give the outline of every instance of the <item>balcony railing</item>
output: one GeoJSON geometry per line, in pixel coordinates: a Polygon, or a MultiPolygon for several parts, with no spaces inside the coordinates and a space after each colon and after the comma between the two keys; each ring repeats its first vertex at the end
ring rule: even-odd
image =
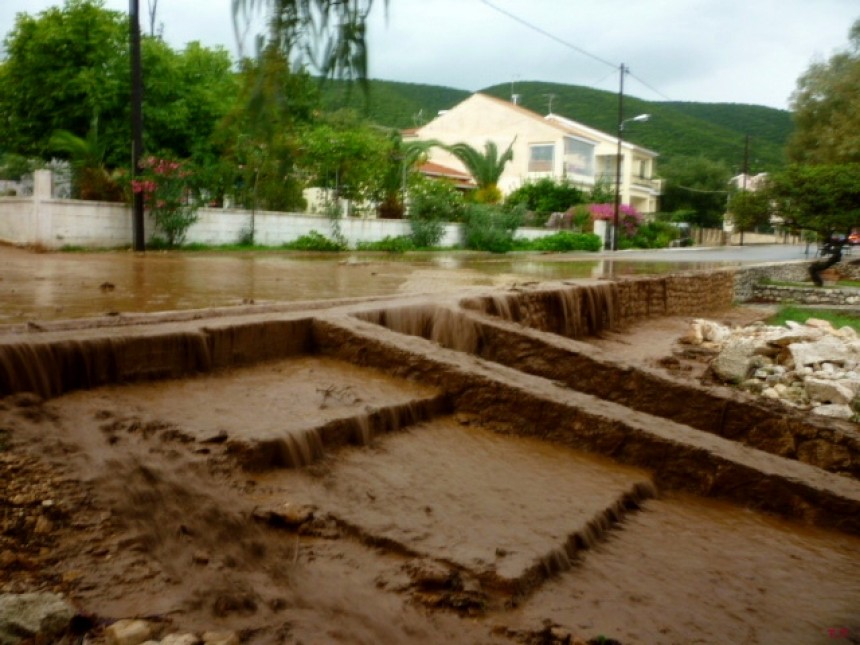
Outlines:
{"type": "MultiPolygon", "coordinates": [[[[662,193],[663,179],[654,179],[635,176],[631,178],[631,183],[633,188],[642,188],[659,193],[662,193]]],[[[616,181],[616,174],[613,172],[605,172],[599,174],[598,179],[599,181],[609,185],[614,186],[616,181]]]]}

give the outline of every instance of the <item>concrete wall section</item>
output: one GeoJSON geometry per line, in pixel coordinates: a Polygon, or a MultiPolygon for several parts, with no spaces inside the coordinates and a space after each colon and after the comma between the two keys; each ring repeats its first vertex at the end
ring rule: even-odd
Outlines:
{"type": "MultiPolygon", "coordinates": [[[[131,210],[126,204],[43,198],[38,196],[30,198],[0,197],[0,241],[14,244],[56,249],[67,247],[112,248],[130,246],[132,238],[131,210]]],[[[247,238],[253,227],[255,243],[266,246],[278,246],[313,232],[333,238],[333,222],[324,217],[301,214],[263,211],[255,212],[225,209],[202,208],[197,211],[198,219],[188,230],[185,242],[211,245],[234,244],[247,238]]],[[[340,232],[353,247],[359,243],[380,241],[388,237],[406,236],[411,233],[408,221],[354,218],[343,218],[338,221],[340,232]]],[[[441,246],[459,246],[462,242],[462,227],[458,224],[445,224],[441,246]]],[[[521,229],[516,236],[531,239],[556,232],[542,229],[521,229]]],[[[158,233],[152,218],[147,216],[145,223],[146,238],[150,239],[158,233]]]]}
{"type": "Polygon", "coordinates": [[[36,238],[34,230],[35,219],[33,214],[35,210],[34,202],[31,198],[11,197],[0,197],[0,240],[14,245],[30,245],[35,243],[36,238]]]}
{"type": "MultiPolygon", "coordinates": [[[[94,247],[109,248],[127,246],[132,238],[132,222],[130,209],[123,204],[103,202],[86,202],[74,200],[41,200],[36,207],[36,224],[35,238],[27,242],[49,248],[76,247],[94,247]]],[[[147,217],[146,227],[150,232],[154,223],[147,217]]]]}

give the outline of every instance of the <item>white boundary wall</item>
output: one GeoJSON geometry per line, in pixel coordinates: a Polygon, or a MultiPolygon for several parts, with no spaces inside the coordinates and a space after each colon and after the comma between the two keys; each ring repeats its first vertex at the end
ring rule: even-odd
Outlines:
{"type": "MultiPolygon", "coordinates": [[[[118,248],[131,246],[133,234],[131,208],[125,204],[51,198],[51,171],[42,170],[35,172],[33,197],[0,197],[0,241],[21,246],[31,246],[54,250],[66,247],[101,248],[118,248]]],[[[219,208],[202,208],[197,211],[198,219],[189,229],[185,242],[211,245],[234,244],[247,235],[253,226],[255,244],[275,247],[315,231],[327,237],[332,238],[332,222],[321,216],[263,211],[254,212],[219,208]]],[[[385,238],[410,235],[410,226],[407,220],[343,218],[339,220],[340,231],[352,247],[361,242],[376,242],[385,238]]],[[[458,224],[447,224],[440,245],[448,247],[460,246],[462,242],[462,227],[458,224]]],[[[517,237],[532,239],[552,234],[557,231],[537,228],[522,228],[517,231],[517,237]]],[[[146,216],[145,231],[148,240],[156,232],[153,220],[146,216]]]]}

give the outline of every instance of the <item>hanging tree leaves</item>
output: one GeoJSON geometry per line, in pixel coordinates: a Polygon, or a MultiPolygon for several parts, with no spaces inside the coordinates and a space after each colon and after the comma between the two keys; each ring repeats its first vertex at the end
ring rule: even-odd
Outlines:
{"type": "MultiPolygon", "coordinates": [[[[367,75],[367,62],[366,23],[375,0],[233,0],[234,25],[244,20],[248,21],[258,11],[266,12],[268,32],[262,39],[260,49],[275,45],[297,67],[310,67],[319,71],[323,76],[364,81],[367,75]]],[[[388,0],[381,0],[386,6],[388,0]]]]}

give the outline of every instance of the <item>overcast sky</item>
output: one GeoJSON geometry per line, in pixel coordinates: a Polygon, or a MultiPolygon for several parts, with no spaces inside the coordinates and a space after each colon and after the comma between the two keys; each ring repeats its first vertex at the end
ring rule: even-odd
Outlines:
{"type": "MultiPolygon", "coordinates": [[[[814,60],[821,60],[846,47],[850,26],[860,15],[860,2],[851,0],[390,0],[386,19],[383,0],[376,0],[369,33],[371,78],[447,86],[473,91],[495,84],[525,81],[548,81],[618,91],[618,66],[624,62],[632,71],[625,81],[625,92],[643,99],[748,103],[786,109],[797,79],[814,60]]],[[[163,25],[163,37],[176,48],[192,40],[237,50],[229,0],[159,0],[157,21],[163,25]]],[[[0,34],[9,34],[17,12],[37,14],[44,8],[63,4],[53,0],[0,0],[0,34]]],[[[106,7],[128,12],[129,0],[104,0],[106,7]]],[[[139,0],[142,28],[148,30],[147,0],[139,0]]]]}

